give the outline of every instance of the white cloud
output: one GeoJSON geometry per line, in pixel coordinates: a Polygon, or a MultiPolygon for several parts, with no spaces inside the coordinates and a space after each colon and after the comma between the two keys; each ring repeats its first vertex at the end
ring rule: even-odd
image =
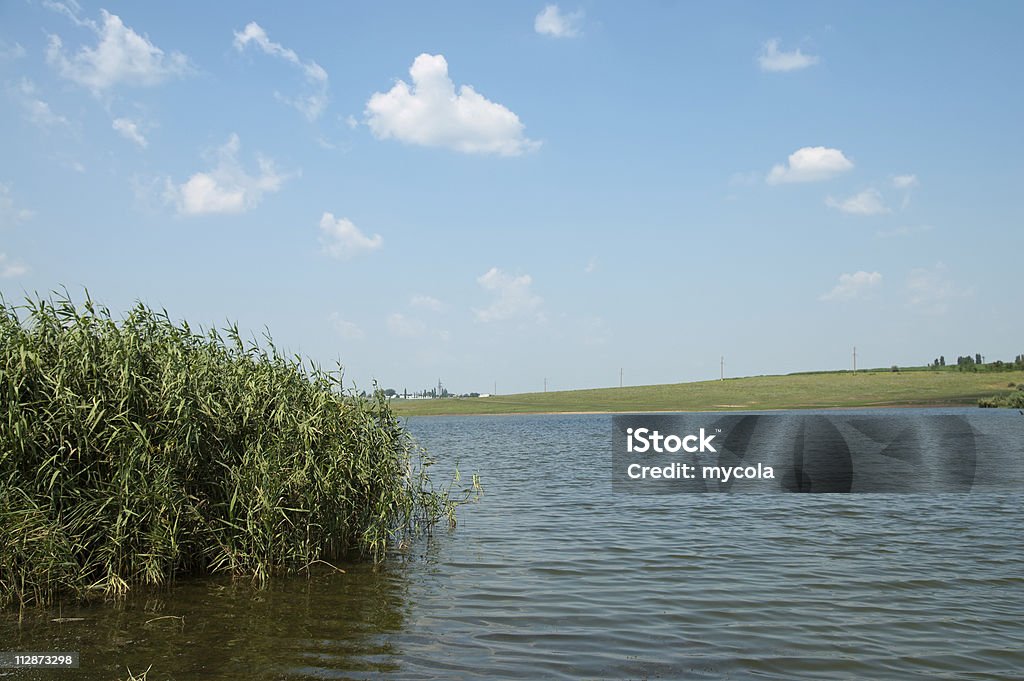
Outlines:
{"type": "Polygon", "coordinates": [[[839,277],[837,285],[829,292],[820,296],[819,299],[824,301],[835,300],[848,300],[861,297],[881,284],[883,276],[878,272],[859,271],[852,274],[843,273],[839,277]]]}
{"type": "Polygon", "coordinates": [[[59,36],[50,34],[46,60],[64,77],[86,87],[97,95],[119,84],[142,86],[156,85],[171,77],[183,76],[190,71],[188,58],[178,51],[167,55],[147,39],[125,25],[117,15],[101,10],[103,25],[99,26],[93,21],[80,22],[92,30],[100,39],[95,47],[84,46],[69,58],[64,54],[63,44],[59,36]]]}
{"type": "Polygon", "coordinates": [[[820,57],[802,54],[799,48],[790,52],[780,52],[778,48],[779,44],[779,39],[770,39],[763,44],[758,60],[761,70],[772,72],[785,72],[802,69],[818,63],[820,57]]]}
{"type": "Polygon", "coordinates": [[[826,180],[853,168],[853,163],[847,159],[841,150],[819,146],[800,148],[789,156],[786,164],[774,165],[765,180],[770,184],[808,182],[826,180]]]}
{"type": "Polygon", "coordinates": [[[830,196],[825,199],[826,206],[840,210],[845,213],[864,216],[888,213],[891,211],[884,204],[881,194],[872,187],[844,200],[839,201],[830,196]]]}
{"type": "Polygon", "coordinates": [[[362,328],[353,322],[345,320],[335,311],[329,318],[332,326],[339,336],[348,340],[358,340],[364,338],[365,334],[362,328]]]}
{"type": "Polygon", "coordinates": [[[167,179],[165,197],[176,202],[180,213],[186,215],[196,215],[216,213],[239,213],[253,208],[261,201],[264,194],[278,191],[286,178],[277,172],[272,161],[262,157],[257,157],[259,172],[253,176],[243,168],[237,158],[240,147],[238,134],[232,134],[227,142],[215,152],[216,164],[210,171],[194,173],[185,183],[176,186],[167,179]]]}
{"type": "Polygon", "coordinates": [[[973,291],[960,289],[950,278],[948,274],[948,269],[944,263],[939,262],[931,268],[915,268],[908,274],[907,283],[908,306],[929,314],[943,314],[947,311],[949,303],[954,300],[969,297],[973,291]]]}
{"type": "Polygon", "coordinates": [[[16,87],[11,89],[12,96],[21,104],[24,118],[33,124],[44,129],[66,126],[70,125],[68,119],[55,113],[47,102],[39,98],[37,88],[33,82],[23,77],[16,87]]]}
{"type": "Polygon", "coordinates": [[[140,131],[137,123],[127,118],[115,118],[112,124],[113,129],[119,133],[124,137],[135,144],[140,148],[144,149],[148,146],[148,142],[144,136],[140,131]]]}
{"type": "Polygon", "coordinates": [[[479,285],[494,296],[489,307],[474,310],[476,318],[482,322],[500,321],[520,317],[525,317],[538,312],[543,300],[531,291],[532,278],[528,275],[514,276],[509,275],[497,268],[492,268],[476,279],[479,285]]]}
{"type": "Polygon", "coordinates": [[[387,327],[390,333],[395,336],[409,338],[417,338],[425,335],[427,331],[426,325],[418,320],[412,319],[400,313],[394,313],[389,315],[386,321],[387,327]]]}
{"type": "Polygon", "coordinates": [[[457,91],[448,74],[448,63],[442,55],[420,54],[410,68],[412,87],[400,79],[388,93],[374,93],[367,102],[365,111],[367,124],[377,139],[396,139],[406,143],[432,147],[446,147],[465,153],[490,153],[508,156],[518,155],[537,148],[541,143],[525,138],[523,125],[517,115],[503,105],[488,100],[468,85],[461,86],[457,91]]]}
{"type": "Polygon", "coordinates": [[[265,53],[284,60],[301,69],[307,81],[314,91],[302,98],[290,99],[278,94],[279,98],[297,109],[311,121],[316,120],[326,108],[328,100],[328,74],[316,61],[303,62],[296,52],[278,43],[271,41],[263,28],[255,22],[249,22],[241,32],[234,32],[234,48],[242,52],[248,44],[253,43],[265,53]]]}
{"type": "Polygon", "coordinates": [[[20,276],[28,272],[29,268],[21,262],[10,261],[6,253],[0,253],[0,278],[12,278],[20,276]]]}
{"type": "Polygon", "coordinates": [[[418,294],[411,297],[410,304],[415,307],[432,311],[439,311],[443,309],[443,303],[439,300],[431,296],[418,294]]]}
{"type": "Polygon", "coordinates": [[[895,188],[902,189],[909,189],[918,186],[919,184],[917,177],[913,174],[909,174],[907,175],[901,175],[893,176],[892,183],[895,188]]]}
{"type": "Polygon", "coordinates": [[[570,38],[581,35],[580,24],[584,15],[582,9],[568,14],[563,14],[557,5],[547,5],[535,16],[534,28],[537,33],[557,38],[570,38]]]}
{"type": "Polygon", "coordinates": [[[11,195],[10,187],[6,184],[0,182],[0,228],[12,228],[32,218],[35,214],[33,210],[17,207],[11,195]]]}
{"type": "Polygon", "coordinates": [[[340,259],[347,259],[365,252],[369,252],[378,249],[382,246],[383,239],[379,234],[369,237],[364,234],[349,220],[345,218],[336,218],[331,212],[324,212],[320,222],[321,235],[320,239],[324,252],[333,257],[340,259]]]}
{"type": "Polygon", "coordinates": [[[906,175],[898,175],[892,177],[892,183],[895,188],[904,190],[903,200],[900,207],[905,210],[910,204],[911,189],[920,185],[915,174],[908,174],[906,175]]]}
{"type": "Polygon", "coordinates": [[[591,257],[584,268],[584,273],[590,274],[596,271],[599,267],[599,260],[595,257],[591,257]]]}

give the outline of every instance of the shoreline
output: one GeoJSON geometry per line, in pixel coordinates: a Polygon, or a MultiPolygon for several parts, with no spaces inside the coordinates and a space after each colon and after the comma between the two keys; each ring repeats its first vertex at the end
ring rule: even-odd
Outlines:
{"type": "Polygon", "coordinates": [[[953,408],[980,409],[977,404],[952,403],[882,404],[855,406],[824,406],[784,407],[753,409],[739,408],[717,409],[681,409],[667,410],[663,409],[641,410],[597,410],[575,411],[532,411],[510,412],[473,412],[419,413],[411,414],[395,413],[400,418],[498,416],[581,415],[627,415],[652,414],[738,413],[757,413],[768,412],[825,410],[830,411],[850,411],[874,409],[948,409],[953,408]]]}

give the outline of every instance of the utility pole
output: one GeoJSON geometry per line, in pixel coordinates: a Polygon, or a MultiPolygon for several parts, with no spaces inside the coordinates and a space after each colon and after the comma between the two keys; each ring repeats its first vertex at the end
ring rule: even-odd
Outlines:
{"type": "Polygon", "coordinates": [[[495,395],[497,395],[496,382],[495,380],[494,385],[494,389],[492,394],[495,395]]]}
{"type": "Polygon", "coordinates": [[[544,381],[544,391],[546,394],[547,390],[547,379],[545,376],[544,381]]]}
{"type": "Polygon", "coordinates": [[[620,368],[620,388],[624,387],[623,386],[623,368],[620,368]]]}
{"type": "Polygon", "coordinates": [[[856,373],[857,367],[856,363],[857,355],[856,346],[853,346],[853,373],[856,373]]]}
{"type": "Polygon", "coordinates": [[[720,361],[720,380],[724,382],[724,355],[722,355],[720,361]]]}

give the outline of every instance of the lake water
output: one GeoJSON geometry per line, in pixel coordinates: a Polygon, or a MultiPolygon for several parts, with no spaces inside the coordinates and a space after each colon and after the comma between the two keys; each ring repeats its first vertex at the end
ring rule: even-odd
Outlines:
{"type": "MultiPolygon", "coordinates": [[[[160,593],[140,594],[120,603],[28,613],[21,623],[8,613],[0,621],[0,650],[73,650],[81,652],[80,669],[36,672],[31,678],[115,679],[150,669],[147,679],[480,679],[1024,679],[1024,494],[1019,486],[944,494],[625,494],[612,491],[611,474],[611,415],[535,416],[416,418],[408,426],[439,460],[436,477],[458,460],[463,473],[479,471],[486,493],[480,503],[460,509],[458,529],[440,532],[384,566],[346,564],[346,573],[277,581],[263,592],[222,579],[185,581],[160,593]]],[[[1024,457],[1023,419],[1015,410],[990,411],[986,417],[1024,457]]],[[[26,673],[0,669],[0,678],[30,678],[26,673]]]]}

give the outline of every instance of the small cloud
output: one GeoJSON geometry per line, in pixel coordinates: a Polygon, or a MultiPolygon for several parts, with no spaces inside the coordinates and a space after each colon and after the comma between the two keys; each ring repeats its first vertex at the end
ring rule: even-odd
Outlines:
{"type": "Polygon", "coordinates": [[[830,196],[825,199],[826,205],[848,214],[869,216],[891,212],[884,204],[881,195],[877,190],[869,188],[857,194],[842,201],[838,201],[830,196]]]}
{"type": "Polygon", "coordinates": [[[599,260],[595,257],[591,257],[584,268],[584,273],[589,274],[594,272],[598,270],[599,264],[599,260]]]}
{"type": "MultiPolygon", "coordinates": [[[[102,27],[89,20],[83,21],[76,19],[77,14],[68,10],[68,15],[79,24],[87,27],[97,35],[98,41],[95,47],[84,46],[70,58],[65,55],[61,38],[56,35],[50,35],[46,59],[62,76],[87,88],[95,95],[99,95],[117,85],[154,86],[170,78],[184,76],[191,70],[187,57],[178,51],[167,55],[146,38],[125,25],[118,16],[101,9],[102,27]]],[[[52,8],[68,6],[59,3],[51,3],[52,8]]]]}
{"type": "Polygon", "coordinates": [[[0,61],[12,61],[23,58],[26,54],[26,51],[23,46],[16,42],[12,45],[0,39],[0,61]]]}
{"type": "Polygon", "coordinates": [[[321,235],[320,240],[324,252],[332,257],[339,259],[347,259],[363,253],[379,249],[382,245],[382,238],[379,234],[369,237],[364,234],[349,220],[345,218],[336,218],[331,212],[324,212],[320,222],[321,235]]]}
{"type": "Polygon", "coordinates": [[[564,15],[558,6],[552,4],[544,7],[535,17],[534,28],[538,34],[559,38],[572,38],[581,35],[580,25],[585,13],[581,10],[564,15]]]}
{"type": "Polygon", "coordinates": [[[771,184],[809,182],[826,180],[853,168],[853,163],[845,156],[841,150],[819,146],[800,148],[789,156],[786,164],[778,164],[773,167],[766,178],[766,183],[771,184]]]}
{"type": "Polygon", "coordinates": [[[908,298],[908,306],[926,314],[942,315],[946,313],[950,302],[959,299],[966,298],[972,295],[972,291],[959,288],[949,277],[947,266],[941,262],[930,268],[914,268],[908,275],[906,286],[908,298]]]}
{"type": "Polygon", "coordinates": [[[538,312],[543,300],[531,291],[532,279],[529,275],[511,276],[496,268],[491,268],[489,271],[477,278],[477,283],[494,297],[491,303],[487,308],[474,310],[477,320],[483,322],[501,321],[521,317],[526,317],[538,312]]]}
{"type": "Polygon", "coordinates": [[[165,198],[176,202],[179,213],[186,215],[195,215],[225,213],[240,213],[255,207],[262,199],[264,194],[277,192],[286,178],[277,172],[272,161],[262,157],[257,157],[258,173],[254,175],[244,169],[238,159],[240,141],[237,134],[232,134],[226,143],[215,152],[216,164],[210,171],[195,173],[181,185],[175,185],[168,179],[166,183],[165,198]]]}
{"type": "Polygon", "coordinates": [[[148,146],[148,142],[141,132],[137,123],[127,118],[115,118],[112,124],[113,129],[119,133],[128,140],[137,145],[140,149],[144,149],[148,146]]]}
{"type": "Polygon", "coordinates": [[[525,138],[523,125],[517,115],[503,105],[490,101],[467,84],[456,89],[448,73],[448,64],[443,55],[420,54],[410,68],[412,86],[400,80],[386,93],[375,92],[365,105],[366,122],[377,139],[396,139],[405,143],[431,147],[445,147],[464,153],[476,153],[515,156],[539,147],[541,143],[525,138]]]}
{"type": "Polygon", "coordinates": [[[313,91],[304,97],[296,99],[290,99],[278,94],[278,98],[299,110],[310,121],[316,120],[326,108],[328,100],[328,73],[314,61],[303,62],[293,50],[270,40],[265,30],[255,22],[249,22],[241,32],[234,32],[234,48],[240,52],[244,51],[247,45],[254,44],[266,54],[279,58],[299,68],[313,91]]]}
{"type": "Polygon", "coordinates": [[[329,318],[332,326],[339,336],[348,340],[359,340],[365,337],[363,329],[353,322],[347,321],[341,318],[337,312],[331,314],[329,318]]]}
{"type": "Polygon", "coordinates": [[[27,266],[20,262],[10,261],[6,253],[0,253],[0,278],[14,278],[25,274],[30,270],[27,266]]]}
{"type": "Polygon", "coordinates": [[[878,238],[887,238],[906,237],[931,231],[934,227],[931,225],[919,225],[917,226],[903,226],[890,230],[881,230],[875,233],[878,238]]]}
{"type": "Polygon", "coordinates": [[[38,89],[32,81],[23,77],[16,87],[10,90],[14,98],[21,104],[24,119],[44,130],[59,127],[65,127],[69,125],[68,119],[55,113],[47,102],[39,98],[38,89]]]}
{"type": "Polygon", "coordinates": [[[859,271],[852,274],[843,273],[839,277],[837,285],[829,292],[820,296],[819,299],[824,301],[839,300],[849,300],[863,296],[881,284],[883,276],[878,272],[871,272],[859,271]]]}
{"type": "Polygon", "coordinates": [[[9,185],[0,182],[0,229],[13,228],[34,217],[35,212],[29,209],[17,207],[13,199],[9,185]]]}
{"type": "Polygon", "coordinates": [[[904,190],[904,194],[901,206],[901,209],[905,209],[910,205],[910,190],[920,185],[915,174],[909,174],[907,175],[901,175],[893,176],[892,183],[895,188],[904,190]]]}
{"type": "Polygon", "coordinates": [[[408,338],[416,338],[424,336],[427,331],[425,324],[418,320],[412,319],[400,313],[394,313],[389,315],[386,322],[388,330],[393,336],[408,338]]]}
{"type": "Polygon", "coordinates": [[[345,119],[345,123],[349,128],[353,130],[359,126],[359,122],[354,116],[350,114],[345,119]]]}
{"type": "Polygon", "coordinates": [[[761,53],[758,57],[758,62],[762,71],[775,72],[785,72],[803,69],[813,65],[819,62],[819,57],[802,53],[799,48],[790,52],[779,52],[779,39],[770,39],[763,44],[761,53]]]}
{"type": "Polygon", "coordinates": [[[428,295],[421,295],[417,294],[412,297],[409,304],[414,307],[437,312],[443,310],[443,304],[440,300],[428,295]]]}

